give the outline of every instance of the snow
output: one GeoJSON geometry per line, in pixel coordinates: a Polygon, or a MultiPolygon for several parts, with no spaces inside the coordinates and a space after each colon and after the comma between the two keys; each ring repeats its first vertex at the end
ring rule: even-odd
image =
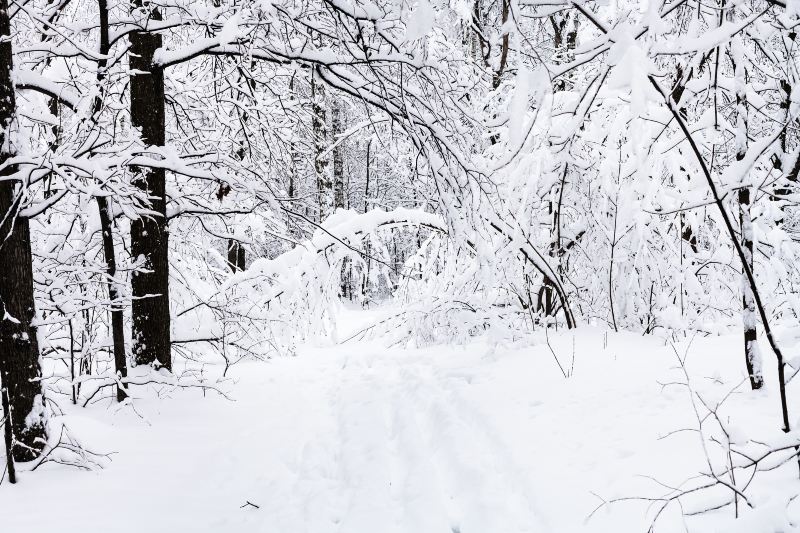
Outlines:
{"type": "Polygon", "coordinates": [[[652,91],[648,79],[648,75],[656,70],[649,59],[645,50],[641,48],[639,44],[631,33],[625,33],[621,27],[618,31],[617,41],[611,48],[609,55],[610,62],[613,66],[609,80],[609,87],[613,89],[630,89],[632,114],[639,116],[646,114],[647,97],[652,91]]]}
{"type": "MultiPolygon", "coordinates": [[[[50,416],[49,444],[63,444],[47,459],[79,462],[87,471],[56,463],[19,465],[20,486],[0,485],[2,531],[240,531],[581,532],[674,531],[792,531],[800,525],[800,490],[793,451],[800,443],[798,404],[798,193],[792,185],[800,101],[796,88],[798,0],[732,1],[719,11],[702,2],[599,2],[539,0],[512,2],[326,0],[322,2],[179,2],[132,10],[111,5],[110,29],[91,3],[14,2],[10,10],[13,104],[4,137],[6,196],[25,251],[9,271],[31,267],[45,393],[18,415],[31,426],[50,416]],[[128,354],[141,352],[147,320],[130,302],[147,296],[127,282],[142,268],[168,274],[176,375],[147,364],[116,372],[108,312],[121,306],[128,354]],[[781,415],[773,350],[741,342],[742,324],[774,330],[788,362],[788,414],[781,415]],[[170,235],[167,261],[141,252],[135,219],[161,214],[165,203],[170,235]],[[134,128],[151,109],[127,91],[150,72],[162,72],[166,118],[134,128]],[[151,59],[145,45],[139,70],[130,70],[132,31],[162,43],[151,59]],[[743,351],[765,375],[766,389],[749,391],[743,351]],[[232,238],[246,251],[245,269],[227,263],[232,238]],[[109,199],[114,225],[101,225],[94,199],[109,199]],[[141,182],[130,166],[168,171],[163,195],[160,174],[141,182]],[[110,398],[117,383],[128,383],[134,399],[117,404],[110,398]],[[752,188],[750,212],[735,203],[740,188],[752,188]],[[752,254],[752,295],[740,266],[752,254]],[[342,293],[358,302],[383,307],[352,311],[342,293]],[[586,328],[600,323],[647,336],[586,328]],[[86,455],[64,437],[110,457],[86,455]],[[754,241],[753,253],[739,249],[740,236],[754,241]]],[[[12,328],[10,341],[30,341],[24,328],[12,328]]],[[[0,321],[7,325],[26,314],[12,308],[0,321]]]]}
{"type": "Polygon", "coordinates": [[[239,26],[241,15],[240,13],[234,13],[224,24],[218,35],[220,45],[223,46],[230,44],[238,38],[240,33],[240,28],[239,26]]]}
{"type": "Polygon", "coordinates": [[[419,0],[410,15],[406,24],[405,41],[414,41],[422,38],[429,34],[433,29],[436,21],[436,12],[432,5],[426,0],[419,0]]]}
{"type": "MultiPolygon", "coordinates": [[[[481,338],[464,347],[388,348],[373,340],[332,346],[322,341],[301,346],[297,356],[241,363],[230,370],[229,400],[210,391],[134,388],[134,403],[120,408],[111,403],[71,409],[60,419],[89,449],[113,455],[105,468],[87,472],[53,464],[22,475],[19,485],[0,484],[0,508],[4,531],[119,532],[415,532],[645,532],[652,517],[645,502],[616,503],[593,512],[603,499],[663,494],[664,489],[655,482],[677,485],[704,468],[704,459],[696,433],[678,430],[693,427],[693,409],[684,388],[663,385],[675,381],[676,354],[664,339],[587,328],[555,332],[526,343],[494,345],[481,338]],[[572,375],[564,380],[553,358],[553,352],[572,375]]],[[[741,381],[743,367],[738,336],[677,340],[676,349],[686,360],[694,383],[707,399],[741,381]]],[[[732,395],[733,433],[780,435],[774,391],[732,395]]],[[[798,507],[766,499],[747,519],[760,527],[738,531],[785,531],[788,518],[797,523],[798,507]]],[[[345,334],[373,321],[383,312],[342,311],[339,327],[345,334]]],[[[692,531],[713,531],[709,524],[729,524],[733,511],[727,508],[690,523],[692,531]]],[[[685,531],[674,508],[663,514],[658,531],[685,531]]],[[[787,471],[780,482],[798,484],[787,471]]],[[[767,383],[775,383],[767,367],[767,383]]]]}
{"type": "Polygon", "coordinates": [[[524,128],[529,102],[531,79],[531,73],[524,67],[519,69],[517,76],[517,83],[509,107],[509,136],[512,147],[518,147],[524,140],[524,128]]]}

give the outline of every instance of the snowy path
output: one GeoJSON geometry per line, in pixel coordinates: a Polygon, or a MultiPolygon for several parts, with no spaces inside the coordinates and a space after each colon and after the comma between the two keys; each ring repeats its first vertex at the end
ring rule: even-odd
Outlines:
{"type": "MultiPolygon", "coordinates": [[[[69,417],[73,430],[99,450],[116,450],[113,462],[101,472],[81,473],[57,466],[25,477],[17,487],[0,486],[0,510],[6,531],[72,531],[106,532],[447,533],[486,533],[598,531],[642,531],[642,517],[628,509],[603,514],[586,524],[584,519],[599,501],[591,492],[613,497],[641,473],[677,479],[695,465],[690,458],[658,461],[675,450],[675,443],[658,440],[688,413],[683,399],[660,391],[657,378],[668,362],[646,353],[654,344],[634,344],[624,364],[617,363],[617,351],[598,348],[599,337],[590,335],[581,339],[574,378],[563,380],[543,347],[512,351],[494,351],[485,346],[404,351],[363,344],[325,349],[307,349],[297,358],[242,365],[235,370],[234,402],[184,391],[168,400],[145,399],[136,404],[151,426],[129,411],[113,415],[104,405],[69,417]]],[[[561,342],[562,357],[569,357],[571,338],[561,342]]]]}

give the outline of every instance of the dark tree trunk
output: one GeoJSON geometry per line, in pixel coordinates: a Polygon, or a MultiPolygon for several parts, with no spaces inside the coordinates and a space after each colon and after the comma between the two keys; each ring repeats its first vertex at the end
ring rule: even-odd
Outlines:
{"type": "Polygon", "coordinates": [[[487,58],[484,51],[486,47],[486,44],[481,34],[483,30],[483,8],[481,0],[476,0],[473,2],[472,25],[475,31],[470,31],[470,52],[473,60],[486,62],[487,58]]]}
{"type": "MultiPolygon", "coordinates": [[[[334,198],[334,209],[345,208],[344,166],[344,148],[343,143],[339,143],[333,149],[333,176],[334,198]]],[[[336,143],[343,132],[344,128],[342,115],[341,102],[332,98],[332,111],[331,115],[332,137],[332,142],[336,143]]]]}
{"type": "MultiPolygon", "coordinates": [[[[123,310],[119,301],[120,296],[116,280],[116,255],[113,234],[112,223],[111,202],[109,198],[98,196],[96,199],[98,207],[106,269],[109,296],[111,308],[111,324],[115,370],[118,378],[122,380],[127,377],[127,364],[125,351],[123,310]]],[[[107,0],[98,0],[98,6],[100,26],[100,54],[105,55],[110,51],[107,0]]],[[[93,106],[93,120],[98,122],[105,92],[103,85],[105,74],[106,61],[101,59],[98,63],[98,70],[97,79],[100,92],[95,99],[93,106]]],[[[125,391],[126,385],[117,385],[117,401],[123,401],[127,396],[125,391]]]]}
{"type": "Polygon", "coordinates": [[[314,146],[314,163],[318,200],[318,222],[322,223],[331,213],[333,205],[332,190],[333,186],[328,166],[328,156],[323,154],[328,147],[327,123],[324,85],[319,82],[317,73],[312,69],[311,87],[312,99],[312,130],[314,146]]]}
{"type": "MultiPolygon", "coordinates": [[[[548,214],[552,218],[551,239],[549,254],[557,263],[556,273],[562,277],[565,269],[562,261],[561,216],[561,206],[569,168],[565,163],[562,173],[561,181],[557,187],[553,189],[552,197],[558,198],[557,202],[551,199],[548,203],[548,214]]],[[[577,22],[573,22],[573,28],[567,28],[571,19],[570,14],[562,15],[551,15],[550,20],[553,30],[553,44],[557,54],[555,58],[556,64],[569,62],[574,55],[577,42],[577,22]]],[[[545,276],[538,297],[538,311],[547,316],[554,316],[557,311],[556,299],[558,295],[552,279],[545,276]]],[[[555,80],[553,87],[553,92],[563,92],[569,88],[566,79],[562,76],[555,80]]],[[[611,293],[608,298],[612,298],[611,293]]]]}
{"type": "MultiPolygon", "coordinates": [[[[293,141],[291,145],[291,166],[289,174],[288,197],[288,201],[289,209],[294,212],[296,210],[294,198],[295,198],[295,184],[298,174],[297,169],[298,157],[295,142],[293,141]]],[[[296,239],[297,239],[300,234],[297,227],[297,223],[293,219],[292,215],[287,214],[287,227],[289,235],[296,239]]],[[[292,249],[297,245],[294,241],[291,244],[292,249]]]]}
{"type": "Polygon", "coordinates": [[[6,466],[8,473],[9,483],[16,484],[16,473],[14,460],[12,451],[13,449],[13,437],[11,425],[9,422],[9,416],[10,408],[8,396],[8,390],[0,384],[0,401],[2,404],[2,412],[3,414],[2,423],[4,431],[4,438],[6,466]]]}
{"type": "MultiPolygon", "coordinates": [[[[20,192],[14,180],[0,180],[0,378],[8,396],[8,416],[14,440],[12,452],[15,461],[31,461],[39,456],[46,442],[46,427],[44,413],[44,398],[36,328],[31,324],[35,316],[31,245],[28,219],[18,217],[20,192]]],[[[11,74],[13,67],[10,25],[7,0],[0,0],[0,102],[0,165],[12,156],[14,141],[10,137],[15,114],[15,97],[11,74]]],[[[14,173],[15,168],[9,166],[0,175],[4,177],[14,173]]]]}
{"type": "MultiPolygon", "coordinates": [[[[760,389],[763,385],[762,366],[757,341],[757,318],[754,294],[746,274],[746,268],[754,274],[753,249],[753,229],[750,209],[751,199],[751,188],[741,188],[738,193],[741,239],[741,246],[747,266],[742,265],[742,291],[743,313],[744,347],[746,366],[752,389],[760,389]]],[[[731,57],[734,62],[736,97],[736,160],[741,161],[746,157],[748,142],[748,108],[746,89],[748,75],[744,57],[736,57],[741,55],[742,45],[740,41],[738,46],[732,46],[731,57]]],[[[734,14],[730,10],[728,16],[732,18],[734,14]]],[[[741,40],[740,36],[734,39],[741,40]]]]}
{"type": "MultiPolygon", "coordinates": [[[[554,48],[556,52],[556,56],[554,59],[556,64],[568,63],[574,59],[574,54],[577,44],[577,35],[578,29],[577,20],[567,13],[563,15],[557,14],[551,16],[550,20],[554,33],[554,48]],[[568,28],[569,22],[572,18],[573,24],[573,28],[568,28]]],[[[553,90],[557,92],[569,89],[566,76],[562,76],[555,80],[553,90]]]]}
{"type": "MultiPolygon", "coordinates": [[[[116,278],[116,260],[111,221],[110,202],[107,197],[97,197],[106,267],[108,290],[111,308],[111,324],[115,370],[118,378],[122,380],[127,377],[127,365],[125,349],[123,313],[116,278]]],[[[117,400],[121,402],[127,397],[127,393],[122,389],[128,386],[123,383],[123,387],[117,386],[117,400]]]]}
{"type": "MultiPolygon", "coordinates": [[[[501,49],[498,68],[493,73],[492,86],[495,90],[499,88],[506,67],[509,49],[509,35],[507,31],[503,36],[501,42],[501,49]]],[[[501,27],[505,27],[506,23],[508,22],[510,6],[509,5],[509,0],[502,0],[501,27]]]]}
{"type": "MultiPolygon", "coordinates": [[[[365,182],[364,205],[364,214],[369,210],[369,198],[370,176],[371,154],[370,155],[371,143],[371,138],[368,142],[366,149],[366,171],[365,182]]],[[[365,247],[367,256],[366,259],[366,271],[362,283],[361,293],[365,304],[366,302],[366,298],[369,287],[369,281],[371,265],[371,250],[370,241],[368,240],[365,247]]]]}
{"type": "MultiPolygon", "coordinates": [[[[288,191],[288,205],[290,210],[294,212],[298,212],[298,208],[295,198],[299,181],[302,159],[298,145],[298,140],[294,135],[291,140],[289,148],[290,154],[290,161],[288,191]]],[[[289,235],[294,239],[290,244],[293,249],[296,245],[295,240],[299,240],[302,234],[296,218],[287,212],[287,227],[289,235]]],[[[292,102],[296,102],[298,93],[295,90],[295,76],[292,76],[289,82],[289,97],[292,102]]]]}
{"type": "Polygon", "coordinates": [[[228,263],[233,273],[245,270],[245,249],[239,242],[233,239],[228,239],[228,263]]]}
{"type": "MultiPolygon", "coordinates": [[[[133,168],[133,183],[149,197],[149,208],[155,214],[145,214],[131,223],[131,251],[134,258],[144,258],[144,268],[134,272],[132,276],[132,312],[133,354],[137,364],[151,364],[157,361],[160,366],[171,370],[169,292],[168,228],[166,217],[165,169],[145,168],[133,168]]],[[[159,34],[143,31],[132,33],[130,37],[131,46],[129,56],[130,69],[138,72],[130,76],[131,110],[131,124],[141,130],[144,145],[165,146],[165,102],[163,69],[153,67],[154,52],[162,46],[162,38],[159,34]]],[[[153,7],[149,15],[150,20],[162,20],[157,8],[153,7]]],[[[134,0],[133,9],[142,9],[142,0],[134,0]]]]}
{"type": "MultiPolygon", "coordinates": [[[[761,370],[761,359],[757,343],[757,316],[753,294],[745,274],[742,273],[742,291],[744,338],[744,346],[746,365],[752,389],[760,389],[763,385],[763,378],[761,370]]],[[[750,211],[750,188],[744,188],[739,191],[738,195],[742,240],[742,247],[752,272],[753,269],[753,232],[750,211]]]]}
{"type": "Polygon", "coordinates": [[[229,239],[228,242],[227,259],[228,265],[232,272],[236,273],[238,265],[238,251],[239,245],[237,241],[233,239],[229,239]]]}
{"type": "MultiPolygon", "coordinates": [[[[239,162],[243,162],[249,151],[248,133],[246,127],[249,117],[247,110],[242,110],[242,107],[246,108],[253,103],[252,98],[254,97],[255,85],[255,81],[246,77],[240,67],[236,85],[233,88],[237,102],[243,102],[243,96],[249,100],[247,103],[237,107],[237,112],[241,126],[238,137],[237,143],[238,147],[235,151],[234,156],[239,162]],[[246,97],[249,91],[250,97],[246,97]]],[[[245,250],[241,243],[235,239],[228,239],[228,263],[233,273],[245,270],[245,250]]]]}
{"type": "MultiPolygon", "coordinates": [[[[800,157],[796,158],[791,169],[783,169],[783,159],[775,153],[772,160],[775,168],[784,172],[785,176],[784,184],[775,190],[775,200],[783,200],[797,190],[798,184],[798,176],[800,176],[800,157]]],[[[780,107],[785,113],[784,117],[787,122],[791,119],[791,114],[790,110],[793,96],[793,77],[787,71],[785,79],[780,80],[781,92],[783,93],[783,97],[780,103],[780,107]]],[[[781,150],[783,154],[787,154],[789,135],[790,128],[784,128],[780,135],[781,150]]],[[[790,204],[785,202],[781,202],[780,210],[784,213],[790,204]]],[[[789,37],[793,43],[796,41],[796,32],[790,32],[789,37]]],[[[800,121],[796,117],[793,121],[795,126],[800,125],[800,121]]],[[[781,217],[776,223],[783,225],[785,218],[781,217]]],[[[797,154],[797,148],[795,148],[797,154]]]]}
{"type": "MultiPolygon", "coordinates": [[[[332,152],[333,166],[333,204],[334,210],[339,209],[344,209],[346,206],[345,198],[344,165],[344,147],[343,142],[335,145],[332,152]]],[[[335,97],[331,99],[331,142],[336,143],[340,141],[340,137],[344,131],[344,126],[342,114],[342,103],[335,97]]],[[[341,296],[352,299],[353,295],[352,284],[352,263],[347,257],[343,260],[340,278],[340,290],[341,296]]]]}

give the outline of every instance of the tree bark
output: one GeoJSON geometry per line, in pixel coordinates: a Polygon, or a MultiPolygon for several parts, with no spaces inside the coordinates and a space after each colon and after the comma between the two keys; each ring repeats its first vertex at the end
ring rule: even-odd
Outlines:
{"type": "MultiPolygon", "coordinates": [[[[333,169],[333,210],[346,208],[345,195],[344,158],[344,142],[337,142],[345,129],[342,114],[342,104],[337,98],[331,97],[331,142],[336,143],[332,151],[333,169]]],[[[340,279],[340,290],[341,296],[352,299],[353,295],[352,280],[352,262],[346,257],[342,264],[340,279]]]]}
{"type": "MultiPolygon", "coordinates": [[[[125,350],[123,309],[119,301],[120,297],[116,279],[116,257],[112,229],[111,203],[108,197],[97,197],[97,201],[100,219],[108,287],[108,291],[111,308],[111,325],[113,344],[113,351],[116,375],[121,380],[127,377],[127,363],[125,350]]],[[[128,386],[124,384],[122,386],[118,385],[116,395],[119,402],[123,401],[128,396],[124,389],[128,386]]]]}
{"type": "MultiPolygon", "coordinates": [[[[743,265],[741,282],[742,290],[744,342],[745,361],[752,389],[760,389],[763,385],[762,364],[757,342],[757,318],[755,301],[753,291],[745,272],[746,268],[754,274],[753,249],[753,227],[750,209],[751,201],[751,191],[749,187],[738,190],[741,246],[747,266],[743,265]]],[[[745,62],[743,43],[740,36],[735,36],[730,45],[730,56],[733,63],[736,95],[736,130],[735,134],[736,160],[741,161],[746,157],[748,142],[748,115],[747,90],[748,74],[745,62]]],[[[729,20],[733,21],[733,9],[728,12],[729,20]]]]}
{"type": "MultiPolygon", "coordinates": [[[[577,21],[570,13],[564,14],[556,14],[551,16],[550,20],[554,33],[554,48],[556,52],[555,64],[568,63],[574,59],[574,54],[577,44],[577,38],[578,26],[577,21]],[[568,28],[569,22],[572,18],[573,24],[573,28],[568,28]]],[[[567,77],[562,76],[555,80],[553,89],[555,93],[569,89],[567,77]]]]}
{"type": "MultiPolygon", "coordinates": [[[[296,212],[297,208],[295,199],[300,176],[300,169],[302,161],[297,138],[293,136],[291,140],[289,148],[290,154],[290,161],[288,191],[288,198],[287,202],[291,211],[296,212]]],[[[295,240],[299,240],[302,233],[295,218],[287,213],[287,227],[289,235],[295,240]]],[[[293,75],[289,83],[290,100],[294,102],[297,100],[297,93],[294,86],[295,78],[293,75]]],[[[293,240],[290,245],[293,249],[297,244],[293,240]]]]}
{"type": "MultiPolygon", "coordinates": [[[[743,271],[742,279],[743,322],[744,334],[744,348],[746,365],[752,389],[756,390],[763,387],[762,364],[757,342],[757,317],[753,293],[746,276],[743,271]]],[[[744,253],[748,261],[750,269],[753,270],[753,231],[750,210],[750,188],[744,188],[739,191],[738,196],[740,213],[741,233],[742,238],[741,242],[744,253]]]]}
{"type": "MultiPolygon", "coordinates": [[[[20,208],[21,191],[17,182],[3,178],[0,182],[0,379],[8,397],[7,423],[11,427],[13,439],[12,456],[15,461],[29,461],[37,458],[41,453],[47,438],[43,389],[36,328],[33,323],[35,312],[31,245],[28,219],[17,216],[20,208]]],[[[14,88],[11,76],[13,61],[10,26],[7,0],[0,0],[0,94],[0,165],[14,155],[14,134],[16,106],[14,88]]],[[[17,170],[12,166],[3,170],[0,176],[6,178],[17,170]]]]}
{"type": "MultiPolygon", "coordinates": [[[[113,234],[113,216],[111,212],[111,202],[108,197],[98,196],[96,198],[101,226],[102,239],[108,286],[108,291],[111,308],[111,325],[113,344],[113,352],[117,377],[121,380],[127,377],[127,365],[125,349],[123,309],[119,303],[120,294],[116,279],[116,255],[113,234]]],[[[107,0],[98,0],[98,6],[100,26],[100,55],[107,55],[110,49],[107,0]]],[[[106,60],[102,59],[98,61],[97,81],[100,92],[95,99],[93,106],[93,119],[95,123],[99,120],[99,115],[101,111],[105,92],[103,85],[105,77],[106,60]]],[[[117,385],[116,395],[119,402],[127,398],[126,385],[117,385]]]]}
{"type": "MultiPolygon", "coordinates": [[[[153,212],[143,215],[131,222],[131,250],[133,258],[144,258],[144,268],[133,272],[132,279],[132,319],[133,354],[137,364],[151,364],[156,362],[161,366],[171,370],[169,291],[168,230],[166,215],[165,169],[145,168],[133,168],[133,182],[149,199],[149,210],[153,212]]],[[[145,30],[131,33],[129,62],[132,73],[130,79],[131,105],[131,123],[136,128],[140,128],[143,144],[160,147],[165,145],[165,102],[163,69],[153,67],[153,57],[156,50],[162,46],[162,36],[145,30]]],[[[153,6],[148,16],[150,20],[161,20],[161,13],[153,6]]],[[[135,11],[143,8],[142,0],[134,0],[132,6],[135,11]]]]}
{"type": "Polygon", "coordinates": [[[501,25],[502,31],[504,32],[501,39],[501,48],[499,62],[497,69],[493,73],[492,86],[495,90],[499,88],[506,67],[509,49],[509,35],[506,26],[509,16],[510,5],[509,7],[510,0],[502,0],[501,25]]]}
{"type": "Polygon", "coordinates": [[[239,241],[232,239],[228,239],[228,263],[233,273],[245,270],[245,250],[239,241]]]}
{"type": "MultiPolygon", "coordinates": [[[[565,163],[559,185],[554,188],[551,194],[551,199],[548,203],[548,215],[552,218],[551,235],[551,241],[549,252],[557,263],[556,275],[561,276],[565,273],[560,252],[562,248],[561,235],[561,207],[564,189],[566,185],[569,166],[565,163]],[[553,198],[559,198],[555,202],[553,198]]],[[[557,55],[555,59],[556,64],[570,61],[577,44],[577,20],[573,20],[573,28],[567,28],[572,15],[568,14],[561,15],[557,14],[549,17],[553,30],[553,44],[557,55]]],[[[547,316],[554,316],[557,310],[556,301],[557,291],[551,278],[545,277],[538,298],[538,311],[547,316]]],[[[567,82],[563,76],[554,81],[553,92],[562,92],[568,89],[567,82]]],[[[613,301],[613,296],[609,293],[609,299],[613,301]]],[[[611,306],[613,316],[613,303],[611,306]]],[[[616,322],[612,316],[612,322],[616,322]]]]}
{"type": "MultiPolygon", "coordinates": [[[[370,175],[371,156],[370,152],[371,146],[371,138],[366,145],[366,171],[365,182],[364,205],[364,214],[369,210],[369,197],[370,175]]],[[[371,265],[371,251],[370,242],[368,239],[365,247],[366,251],[366,270],[364,278],[363,278],[361,291],[364,304],[366,304],[366,298],[369,287],[369,281],[371,265]]]]}
{"type": "MultiPolygon", "coordinates": [[[[248,112],[237,105],[237,113],[241,127],[239,133],[237,143],[238,146],[233,155],[236,160],[242,163],[249,152],[246,125],[249,118],[248,112]]],[[[240,241],[232,238],[228,240],[228,260],[229,266],[233,272],[241,271],[245,270],[245,249],[240,241]]],[[[239,74],[236,85],[232,86],[232,90],[235,94],[236,101],[241,103],[245,94],[245,87],[252,97],[255,89],[255,82],[246,77],[243,70],[239,68],[239,74]]]]}
{"type": "Polygon", "coordinates": [[[326,155],[323,155],[328,146],[327,122],[325,102],[325,88],[318,80],[317,70],[312,70],[311,88],[312,96],[312,128],[314,147],[314,163],[318,200],[318,222],[321,223],[331,214],[333,206],[332,190],[333,186],[328,166],[329,162],[326,155]]]}
{"type": "Polygon", "coordinates": [[[4,439],[6,462],[6,468],[8,472],[9,483],[16,484],[16,473],[14,460],[12,452],[13,448],[13,437],[11,425],[9,422],[10,418],[9,414],[10,410],[8,395],[8,390],[0,383],[0,401],[2,404],[2,410],[3,416],[2,423],[4,431],[4,439]]]}
{"type": "MultiPolygon", "coordinates": [[[[338,143],[333,149],[333,173],[334,205],[334,209],[345,208],[344,166],[344,143],[338,143]]],[[[332,106],[331,120],[332,132],[332,141],[337,142],[339,136],[343,133],[344,129],[341,104],[338,100],[333,99],[332,106]]]]}

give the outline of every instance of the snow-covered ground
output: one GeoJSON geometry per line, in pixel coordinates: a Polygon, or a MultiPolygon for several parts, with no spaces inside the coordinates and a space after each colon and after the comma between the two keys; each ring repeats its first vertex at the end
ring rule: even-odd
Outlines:
{"type": "MultiPolygon", "coordinates": [[[[697,427],[686,388],[663,385],[679,378],[675,353],[663,339],[584,328],[574,332],[550,333],[550,345],[570,376],[564,379],[543,336],[532,345],[492,346],[481,340],[467,347],[387,348],[376,341],[303,347],[296,357],[238,364],[231,371],[230,399],[196,390],[173,391],[166,399],[142,390],[134,405],[118,411],[108,404],[70,410],[65,419],[72,431],[92,450],[115,453],[105,469],[87,472],[51,464],[33,473],[23,473],[19,485],[0,485],[0,513],[3,532],[187,532],[366,533],[643,532],[650,522],[645,502],[615,503],[589,516],[603,499],[663,494],[658,483],[677,484],[701,470],[705,461],[697,433],[676,430],[697,427]]],[[[742,379],[744,367],[737,337],[695,339],[688,351],[688,367],[698,390],[721,397],[742,379]]],[[[773,389],[755,394],[744,388],[723,404],[733,418],[730,424],[745,423],[760,434],[779,434],[780,420],[773,389]]],[[[688,524],[696,531],[726,531],[734,510],[728,508],[688,524]]],[[[676,508],[665,515],[658,531],[684,531],[676,508]]],[[[794,470],[769,474],[792,484],[794,470]]],[[[683,356],[688,338],[675,346],[683,356]]]]}

